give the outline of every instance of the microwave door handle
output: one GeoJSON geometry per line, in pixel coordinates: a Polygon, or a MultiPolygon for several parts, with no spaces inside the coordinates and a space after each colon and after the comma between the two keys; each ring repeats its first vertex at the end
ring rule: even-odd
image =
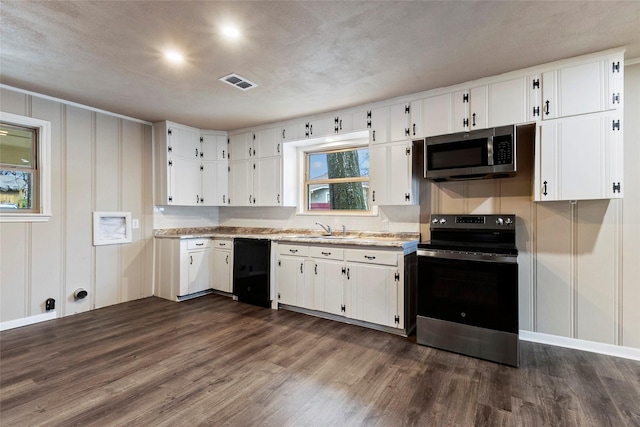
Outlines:
{"type": "Polygon", "coordinates": [[[487,137],[487,165],[489,166],[493,166],[494,164],[493,142],[493,136],[491,135],[487,137]]]}

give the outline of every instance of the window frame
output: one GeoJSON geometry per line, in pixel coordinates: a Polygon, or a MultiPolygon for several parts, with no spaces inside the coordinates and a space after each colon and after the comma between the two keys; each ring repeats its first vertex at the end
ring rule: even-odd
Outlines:
{"type": "Polygon", "coordinates": [[[360,210],[346,209],[310,210],[309,192],[308,187],[311,185],[326,184],[330,186],[332,184],[358,182],[363,182],[370,183],[371,178],[370,175],[357,177],[325,179],[317,179],[313,180],[309,179],[309,159],[310,155],[319,154],[329,154],[338,152],[364,150],[365,148],[370,154],[370,144],[342,144],[337,147],[329,147],[321,145],[310,147],[306,147],[302,152],[303,164],[301,181],[302,185],[302,195],[301,199],[302,205],[300,210],[302,214],[325,215],[373,215],[373,209],[369,195],[367,192],[367,201],[368,209],[360,209],[360,210]]]}
{"type": "Polygon", "coordinates": [[[51,214],[51,124],[49,121],[34,118],[0,111],[0,122],[15,126],[35,129],[37,137],[36,146],[33,153],[36,159],[37,178],[32,185],[32,208],[27,212],[16,210],[0,210],[0,222],[44,222],[50,220],[51,214]]]}

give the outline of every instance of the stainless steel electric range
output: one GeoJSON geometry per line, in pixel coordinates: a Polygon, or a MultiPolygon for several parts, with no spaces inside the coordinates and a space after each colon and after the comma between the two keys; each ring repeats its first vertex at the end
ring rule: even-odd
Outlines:
{"type": "Polygon", "coordinates": [[[517,367],[519,363],[518,308],[518,270],[515,234],[516,215],[432,215],[430,223],[431,240],[418,245],[418,272],[417,343],[517,367]]]}

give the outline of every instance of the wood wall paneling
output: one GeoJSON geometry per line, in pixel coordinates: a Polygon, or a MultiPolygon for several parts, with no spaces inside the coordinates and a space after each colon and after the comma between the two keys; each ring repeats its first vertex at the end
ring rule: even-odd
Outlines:
{"type": "Polygon", "coordinates": [[[94,130],[94,114],[90,111],[73,106],[66,106],[66,162],[67,166],[66,177],[66,223],[65,286],[64,290],[65,306],[65,315],[77,313],[92,309],[95,299],[94,265],[95,253],[92,241],[93,182],[94,178],[93,172],[94,156],[93,152],[94,130]],[[86,298],[76,301],[73,296],[74,291],[79,288],[84,288],[90,294],[86,298]]]}

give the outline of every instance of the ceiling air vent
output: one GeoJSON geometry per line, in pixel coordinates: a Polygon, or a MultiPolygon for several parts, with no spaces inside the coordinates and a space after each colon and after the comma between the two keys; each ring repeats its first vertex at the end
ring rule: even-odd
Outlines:
{"type": "Polygon", "coordinates": [[[225,76],[220,78],[219,80],[229,84],[241,90],[245,91],[253,88],[258,86],[258,85],[234,73],[225,76]]]}

